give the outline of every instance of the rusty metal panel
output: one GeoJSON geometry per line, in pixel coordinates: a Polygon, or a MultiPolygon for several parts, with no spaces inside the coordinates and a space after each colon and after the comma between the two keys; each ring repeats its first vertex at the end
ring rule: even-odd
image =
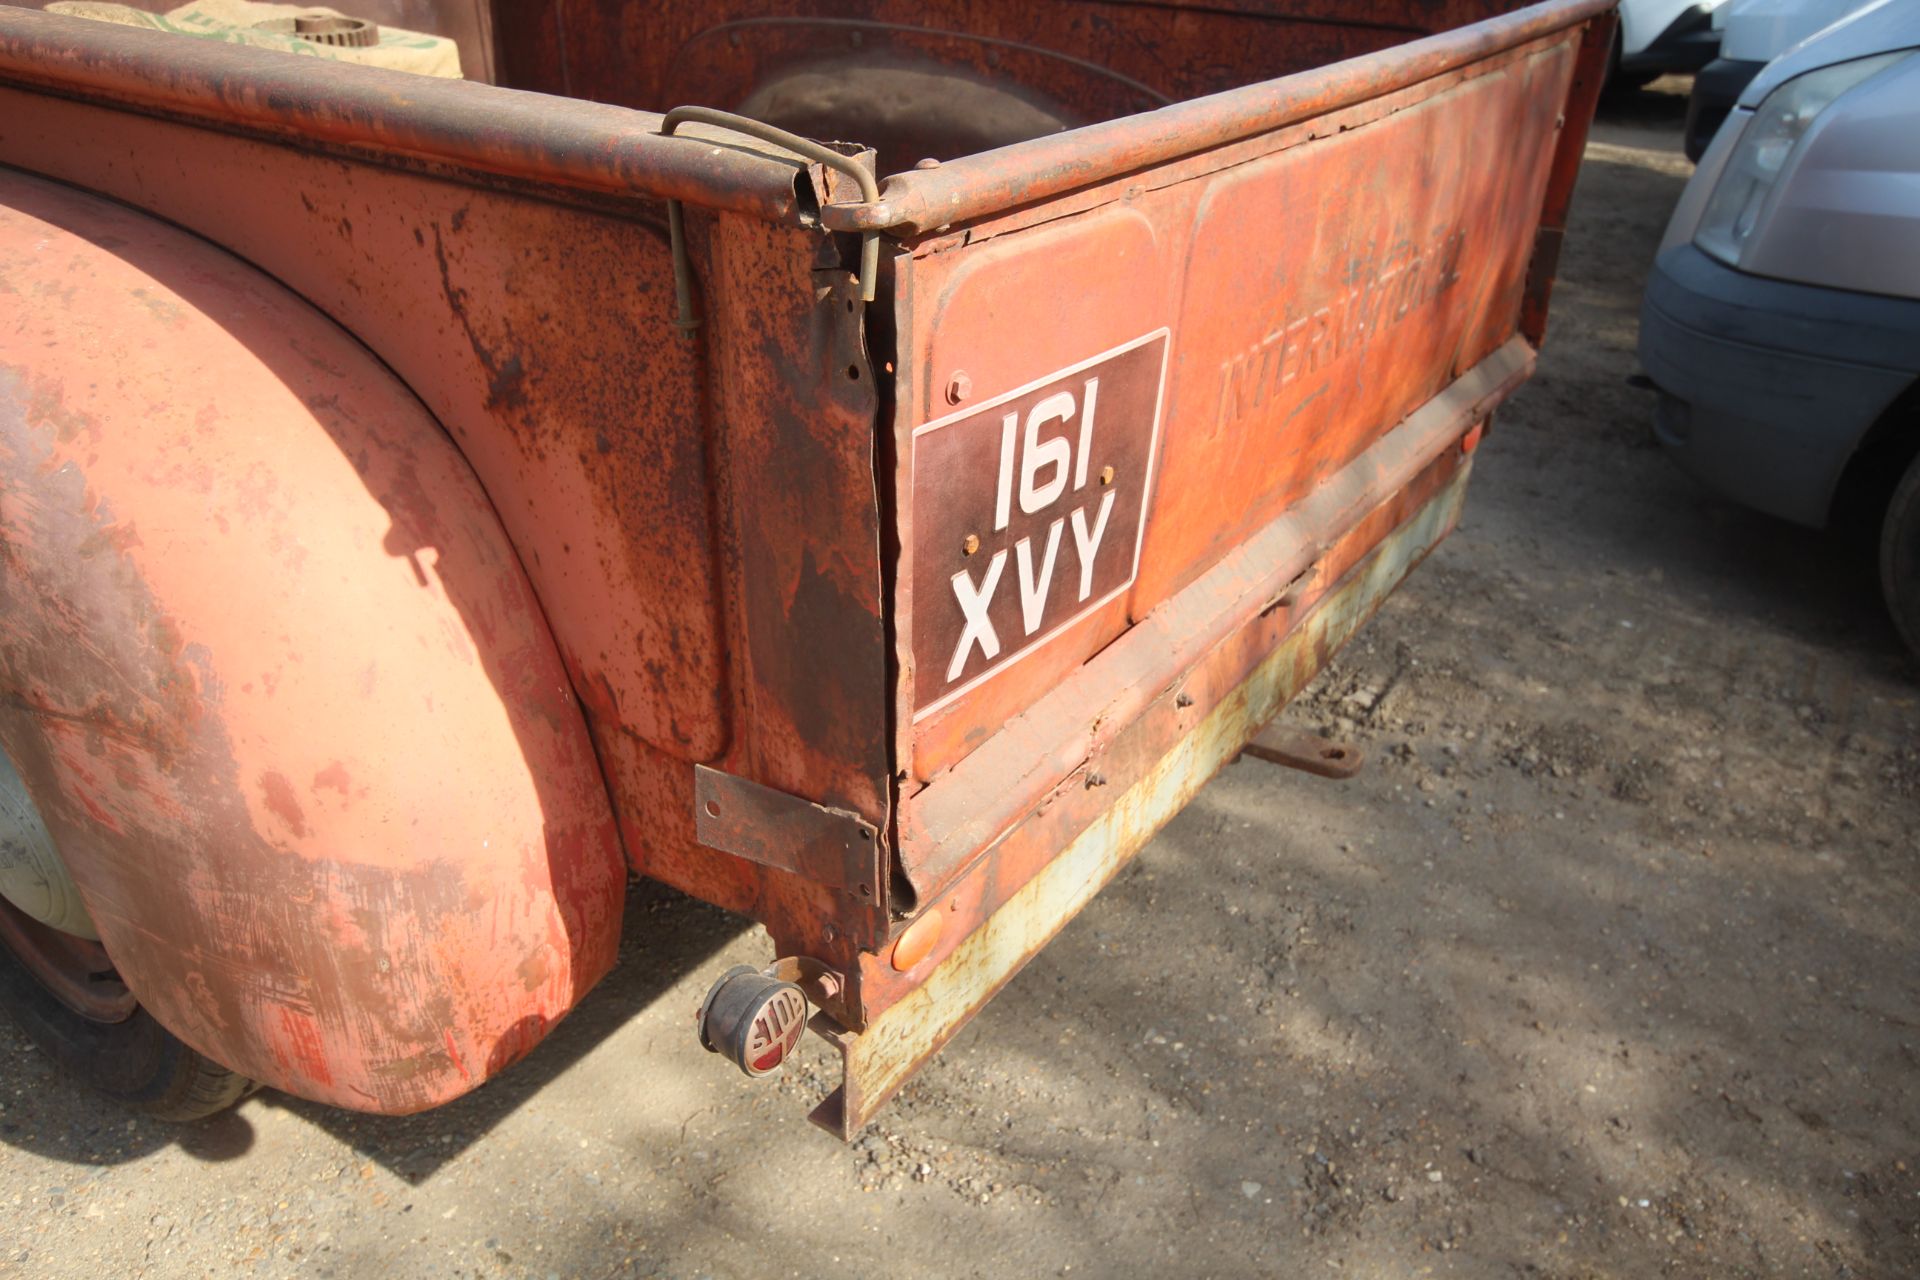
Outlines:
{"type": "MultiPolygon", "coordinates": [[[[865,346],[858,286],[826,236],[723,213],[705,224],[708,292],[702,307],[715,423],[715,471],[724,538],[728,668],[737,693],[737,729],[716,767],[762,786],[852,815],[884,837],[891,815],[887,712],[889,691],[873,435],[879,392],[865,346]]],[[[785,954],[806,954],[851,971],[857,948],[876,946],[886,936],[888,883],[878,876],[865,896],[813,878],[650,833],[651,813],[639,811],[632,831],[638,870],[713,900],[738,903],[766,925],[785,954]]],[[[697,822],[691,793],[679,811],[697,822]]]]}
{"type": "Polygon", "coordinates": [[[621,218],[336,160],[99,107],[0,88],[0,110],[8,122],[0,159],[128,200],[203,234],[270,272],[344,325],[394,369],[455,438],[506,525],[551,621],[577,691],[600,734],[633,734],[686,759],[710,759],[725,746],[727,726],[701,365],[673,328],[670,263],[656,205],[621,218]]]}
{"type": "MultiPolygon", "coordinates": [[[[902,754],[913,766],[898,820],[900,868],[918,892],[919,918],[946,916],[928,952],[897,969],[881,955],[862,959],[863,1030],[833,1035],[847,1060],[847,1086],[816,1117],[849,1133],[1016,969],[1222,760],[1232,757],[1456,518],[1469,454],[1492,410],[1531,371],[1533,348],[1519,333],[1543,218],[1564,214],[1567,114],[1589,111],[1590,7],[1561,4],[1235,98],[1153,113],[1219,133],[1223,146],[1198,156],[1144,119],[1097,127],[1103,145],[1071,161],[1059,141],[1036,141],[890,181],[879,208],[829,210],[829,224],[884,221],[925,230],[897,271],[902,363],[896,439],[944,411],[938,399],[962,369],[969,392],[990,399],[1070,361],[1075,340],[1098,352],[1106,324],[1171,333],[1165,420],[1138,577],[1125,604],[921,716],[919,616],[932,585],[913,558],[954,541],[954,504],[903,502],[897,624],[902,754]],[[1045,285],[1049,260],[1076,266],[1076,252],[1127,281],[1084,322],[1045,285]],[[1185,789],[1171,796],[1146,781],[1171,766],[1185,789]],[[1109,163],[1126,175],[1106,183],[1086,173],[1109,163]],[[1244,131],[1264,115],[1280,123],[1263,134],[1244,131]]],[[[974,487],[993,493],[992,468],[975,471],[974,487]]]]}
{"type": "MultiPolygon", "coordinates": [[[[1000,736],[904,801],[899,820],[901,865],[926,901],[984,859],[1005,863],[996,842],[1034,808],[1045,806],[1099,751],[1222,637],[1256,616],[1276,644],[1303,600],[1345,570],[1337,549],[1373,522],[1372,537],[1383,534],[1411,495],[1436,461],[1459,451],[1459,442],[1532,370],[1532,350],[1516,338],[1380,440],[1319,489],[1227,556],[1218,565],[1004,725],[1000,736]]],[[[991,874],[1016,884],[1034,868],[997,867],[991,874]]]]}
{"type": "MultiPolygon", "coordinates": [[[[443,115],[461,105],[426,87],[427,99],[375,106],[361,67],[331,109],[361,112],[362,128],[308,128],[332,81],[284,79],[282,98],[226,98],[221,85],[275,86],[280,64],[169,62],[172,47],[84,45],[69,57],[37,61],[46,31],[0,17],[0,81],[61,75],[92,103],[0,86],[0,160],[108,192],[225,244],[293,286],[369,344],[443,422],[480,477],[538,591],[590,724],[632,866],[736,910],[851,967],[851,946],[885,936],[884,881],[871,900],[847,910],[821,885],[702,847],[695,833],[692,762],[701,761],[883,821],[887,812],[886,671],[872,431],[879,391],[864,346],[860,303],[825,234],[797,224],[796,191],[817,181],[803,166],[730,138],[723,148],[695,129],[654,165],[644,119],[621,111],[617,143],[562,103],[544,107],[559,132],[532,128],[477,144],[443,115]],[[590,200],[588,189],[619,189],[637,156],[636,185],[702,196],[678,177],[690,163],[721,189],[697,216],[694,250],[710,292],[707,323],[697,342],[676,331],[663,208],[656,200],[590,200]],[[420,173],[396,166],[395,142],[446,165],[513,168],[519,181],[540,180],[542,200],[465,167],[420,173]],[[156,102],[175,92],[172,121],[116,110],[115,94],[156,102]],[[352,135],[337,155],[314,152],[352,135]],[[758,215],[725,221],[732,205],[758,215]]],[[[512,94],[466,116],[519,128],[512,94]]]]}
{"type": "Polygon", "coordinates": [[[804,211],[790,164],[734,139],[726,147],[688,146],[658,135],[658,122],[615,107],[501,91],[491,86],[291,56],[0,5],[0,83],[29,86],[291,144],[306,150],[449,171],[470,182],[499,178],[552,196],[597,194],[679,200],[791,222],[804,211]]]}
{"type": "MultiPolygon", "coordinates": [[[[494,4],[501,83],[651,109],[688,101],[741,110],[759,88],[798,68],[821,68],[844,77],[874,66],[929,68],[955,85],[971,82],[1012,86],[1069,125],[1110,119],[1381,51],[1430,34],[1468,26],[1517,7],[1516,0],[1345,0],[1337,5],[1290,3],[1284,0],[1034,3],[999,0],[692,0],[652,5],[641,23],[621,0],[494,4]]],[[[919,157],[902,146],[914,136],[888,119],[890,104],[868,103],[858,117],[873,135],[858,139],[898,153],[900,169],[919,157]]]]}
{"type": "Polygon", "coordinates": [[[1410,89],[1391,116],[1261,158],[1205,182],[1192,208],[1177,320],[1178,361],[1170,394],[1170,417],[1184,429],[1170,432],[1134,613],[1143,614],[1228,548],[1289,506],[1512,334],[1572,58],[1568,41],[1496,58],[1471,78],[1430,91],[1410,89]]]}
{"type": "Polygon", "coordinates": [[[517,1060],[614,962],[625,873],[592,745],[536,597],[472,472],[418,401],[352,337],[276,283],[201,239],[112,202],[0,168],[0,423],[0,735],[43,812],[120,975],[162,1024],[219,1062],[296,1094],[359,1109],[405,1113],[456,1097],[517,1060]]]}
{"type": "Polygon", "coordinates": [[[1610,11],[1596,16],[1584,29],[1572,83],[1563,110],[1563,122],[1544,197],[1534,252],[1529,262],[1519,330],[1537,346],[1545,339],[1547,312],[1574,189],[1596,105],[1607,80],[1619,15],[1610,11]]]}
{"type": "MultiPolygon", "coordinates": [[[[901,396],[895,424],[898,485],[913,496],[913,433],[953,412],[947,392],[960,375],[980,402],[1050,377],[1131,336],[1164,328],[1171,334],[1166,406],[1137,579],[1127,597],[1074,620],[1071,632],[996,670],[957,700],[942,696],[953,627],[952,551],[969,533],[950,504],[903,503],[896,647],[905,670],[901,747],[915,778],[933,782],[971,752],[988,747],[1030,757],[1035,744],[1002,733],[1010,719],[1343,466],[1514,332],[1580,30],[1574,27],[1299,126],[1078,192],[1042,217],[1018,210],[920,241],[900,267],[901,396]],[[933,570],[920,570],[921,548],[939,548],[933,570]]],[[[949,482],[991,496],[996,479],[992,460],[949,482]]],[[[919,833],[906,832],[901,857],[911,866],[919,833]]]]}
{"type": "Polygon", "coordinates": [[[710,356],[717,371],[713,385],[733,554],[733,608],[749,729],[732,770],[763,784],[858,813],[882,827],[891,804],[885,716],[888,692],[874,431],[879,400],[852,275],[834,258],[821,259],[827,239],[724,213],[713,222],[710,356]]]}

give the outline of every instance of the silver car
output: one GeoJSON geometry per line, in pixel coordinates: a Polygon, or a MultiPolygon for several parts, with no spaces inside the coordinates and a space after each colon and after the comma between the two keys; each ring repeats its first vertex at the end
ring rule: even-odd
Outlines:
{"type": "Polygon", "coordinates": [[[1638,349],[1641,363],[1660,393],[1655,434],[1681,465],[1711,487],[1746,506],[1810,526],[1825,526],[1841,501],[1883,501],[1880,570],[1888,603],[1906,643],[1920,654],[1920,55],[1920,0],[1879,0],[1786,52],[1752,80],[1706,152],[1675,211],[1646,290],[1638,349]]]}

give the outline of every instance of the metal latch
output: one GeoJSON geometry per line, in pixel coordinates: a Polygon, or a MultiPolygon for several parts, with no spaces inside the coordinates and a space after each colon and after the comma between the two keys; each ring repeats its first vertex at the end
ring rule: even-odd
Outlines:
{"type": "MultiPolygon", "coordinates": [[[[699,106],[678,106],[663,117],[660,135],[672,136],[680,123],[692,122],[727,129],[779,146],[853,177],[859,185],[864,203],[877,203],[880,197],[877,179],[867,167],[814,141],[742,115],[699,106]]],[[[693,309],[691,269],[685,241],[683,204],[678,198],[667,201],[677,312],[677,326],[689,334],[700,322],[693,309]]],[[[862,231],[861,256],[858,283],[863,301],[870,302],[875,299],[878,268],[878,231],[862,231]]]]}

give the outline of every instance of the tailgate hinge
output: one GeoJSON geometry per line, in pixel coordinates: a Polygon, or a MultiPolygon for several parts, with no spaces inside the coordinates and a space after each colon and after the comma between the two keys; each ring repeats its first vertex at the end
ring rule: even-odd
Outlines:
{"type": "Polygon", "coordinates": [[[882,856],[877,829],[853,812],[820,805],[704,765],[695,765],[695,799],[696,837],[702,845],[837,889],[871,903],[879,891],[882,856]]]}

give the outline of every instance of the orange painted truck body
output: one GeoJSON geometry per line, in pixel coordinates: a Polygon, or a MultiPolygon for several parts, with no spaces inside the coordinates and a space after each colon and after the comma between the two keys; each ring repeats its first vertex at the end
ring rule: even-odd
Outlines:
{"type": "Polygon", "coordinates": [[[1124,3],[671,3],[634,25],[628,5],[371,4],[459,40],[472,80],[446,82],[0,6],[0,736],[42,811],[120,977],[163,1026],[208,1056],[283,1090],[366,1111],[408,1112],[456,1097],[524,1054],[613,962],[626,873],[649,876],[766,923],[781,956],[800,959],[848,1077],[819,1118],[851,1133],[1315,673],[1456,518],[1479,430],[1530,369],[1613,18],[1602,0],[1369,0],[1124,3]],[[836,143],[829,153],[654,109],[701,103],[836,143]]]}

